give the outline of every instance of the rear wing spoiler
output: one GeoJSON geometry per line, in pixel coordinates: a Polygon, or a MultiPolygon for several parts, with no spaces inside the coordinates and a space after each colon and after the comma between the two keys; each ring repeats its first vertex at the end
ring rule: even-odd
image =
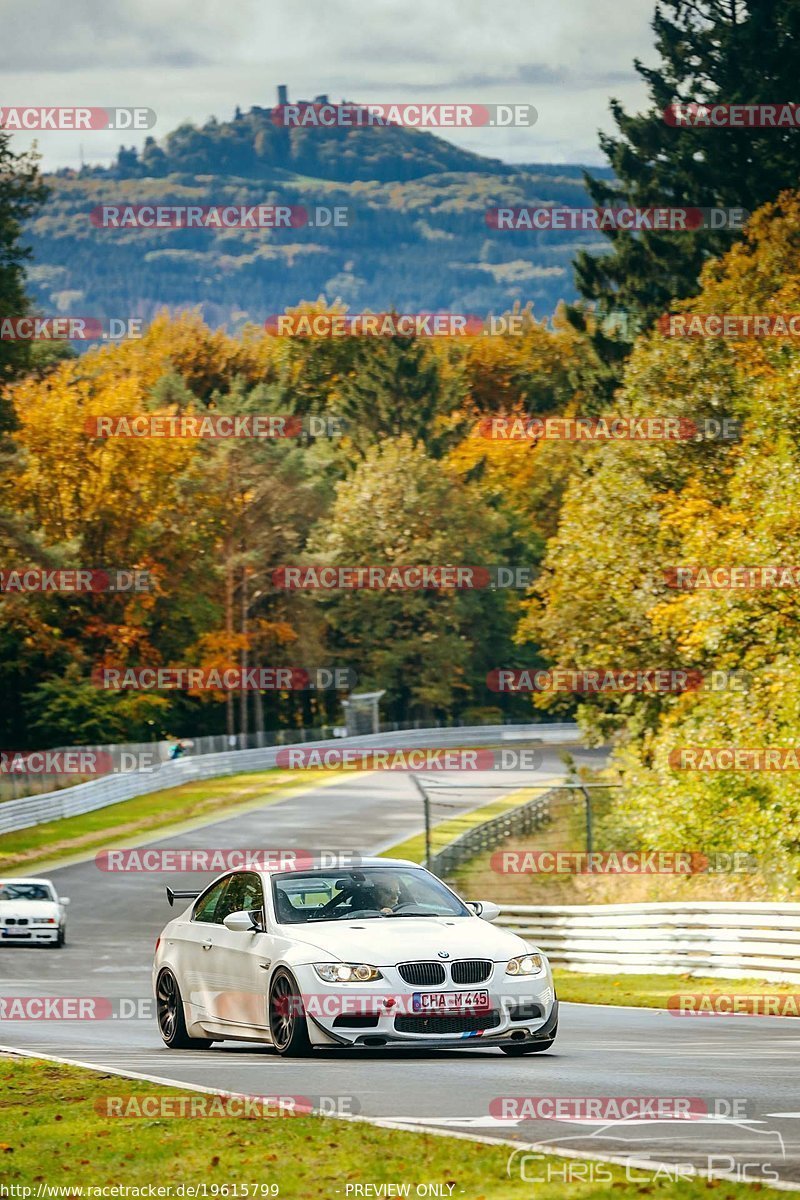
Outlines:
{"type": "Polygon", "coordinates": [[[166,892],[169,905],[173,907],[175,899],[196,899],[200,894],[200,890],[187,891],[183,890],[174,890],[166,885],[166,892]]]}

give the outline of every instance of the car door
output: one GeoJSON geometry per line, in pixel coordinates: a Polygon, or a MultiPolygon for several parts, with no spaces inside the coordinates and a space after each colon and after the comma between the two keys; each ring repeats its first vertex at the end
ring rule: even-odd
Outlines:
{"type": "Polygon", "coordinates": [[[230,874],[217,881],[201,894],[185,918],[175,923],[167,940],[168,950],[174,945],[174,960],[178,976],[178,982],[184,1002],[193,1008],[192,1019],[207,1017],[213,1008],[212,993],[214,982],[213,956],[214,938],[218,928],[215,924],[218,909],[231,879],[230,874]]]}
{"type": "Polygon", "coordinates": [[[214,927],[209,936],[213,946],[208,955],[214,986],[208,990],[211,1017],[221,1025],[233,1025],[260,1032],[267,1027],[266,995],[271,957],[272,938],[265,928],[265,908],[261,876],[254,872],[238,872],[231,876],[228,887],[214,913],[214,927]],[[228,930],[224,924],[224,917],[239,911],[252,912],[259,927],[247,932],[228,930]]]}

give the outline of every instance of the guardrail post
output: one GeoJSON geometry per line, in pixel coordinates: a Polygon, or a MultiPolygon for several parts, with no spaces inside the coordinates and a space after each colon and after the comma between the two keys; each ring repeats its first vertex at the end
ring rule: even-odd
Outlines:
{"type": "Polygon", "coordinates": [[[586,844],[587,853],[591,854],[593,849],[592,806],[590,794],[586,787],[581,786],[581,790],[584,796],[585,802],[586,824],[586,844]]]}
{"type": "Polygon", "coordinates": [[[416,774],[412,773],[411,778],[415,786],[423,801],[424,818],[425,826],[425,866],[429,867],[431,860],[431,832],[430,801],[426,790],[419,780],[416,774]]]}

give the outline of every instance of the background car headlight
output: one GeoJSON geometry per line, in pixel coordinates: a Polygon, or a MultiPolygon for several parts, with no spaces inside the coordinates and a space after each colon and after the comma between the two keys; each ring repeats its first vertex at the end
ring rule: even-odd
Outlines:
{"type": "Polygon", "coordinates": [[[328,963],[329,964],[316,964],[314,968],[318,975],[327,982],[335,983],[368,982],[384,978],[377,968],[367,964],[328,963]]]}
{"type": "Polygon", "coordinates": [[[506,968],[506,973],[512,975],[535,975],[544,972],[544,961],[542,955],[533,953],[516,957],[510,960],[506,968]]]}

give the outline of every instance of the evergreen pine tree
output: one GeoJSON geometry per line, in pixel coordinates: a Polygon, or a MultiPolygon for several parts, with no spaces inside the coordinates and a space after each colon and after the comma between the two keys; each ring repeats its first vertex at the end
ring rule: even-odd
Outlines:
{"type": "MultiPolygon", "coordinates": [[[[651,105],[646,113],[630,116],[616,99],[610,103],[619,136],[600,134],[600,144],[614,172],[614,180],[586,176],[588,192],[597,206],[741,208],[751,212],[783,191],[797,186],[800,175],[800,130],[793,128],[729,128],[677,126],[664,119],[670,104],[731,104],[784,103],[795,98],[800,67],[800,0],[659,0],[653,22],[660,65],[650,69],[637,60],[634,67],[647,84],[651,105]]],[[[669,309],[672,300],[695,294],[704,261],[725,251],[741,231],[706,228],[683,232],[607,232],[611,249],[600,255],[581,250],[575,262],[577,289],[593,305],[600,320],[590,333],[599,362],[595,383],[607,398],[617,381],[635,333],[669,309]],[[605,317],[622,311],[624,320],[605,317]]],[[[570,309],[573,324],[586,328],[581,308],[570,309]]]]}
{"type": "Polygon", "coordinates": [[[353,430],[353,443],[363,457],[370,445],[405,434],[435,457],[444,451],[447,439],[443,419],[458,408],[464,396],[463,378],[456,369],[449,370],[444,357],[416,337],[387,336],[363,339],[356,352],[349,372],[342,380],[336,409],[353,430]]]}
{"type": "MultiPolygon", "coordinates": [[[[47,192],[39,177],[36,155],[30,154],[15,154],[11,148],[11,136],[0,129],[0,318],[14,318],[27,314],[31,306],[25,291],[25,263],[30,256],[30,250],[22,244],[22,224],[44,202],[47,192]]],[[[0,434],[7,432],[13,422],[10,406],[2,398],[3,387],[26,370],[31,360],[31,342],[0,338],[0,434]]]]}

